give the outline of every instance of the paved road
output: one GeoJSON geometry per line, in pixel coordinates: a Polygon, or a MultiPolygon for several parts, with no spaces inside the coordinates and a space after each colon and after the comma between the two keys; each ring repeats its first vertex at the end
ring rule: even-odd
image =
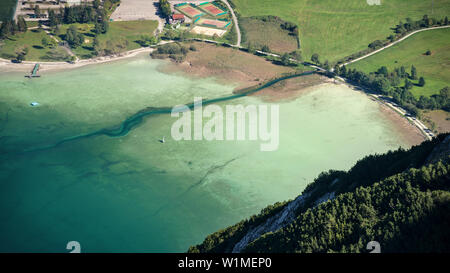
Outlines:
{"type": "Polygon", "coordinates": [[[420,32],[432,30],[436,29],[449,28],[450,26],[442,26],[438,27],[434,27],[423,29],[418,30],[414,31],[400,39],[386,46],[372,52],[368,54],[358,58],[346,63],[345,63],[340,66],[346,65],[359,61],[375,54],[401,42],[406,39],[415,34],[420,32]]]}
{"type": "Polygon", "coordinates": [[[234,11],[231,6],[228,2],[227,0],[222,0],[227,6],[230,11],[232,16],[233,22],[235,26],[237,34],[237,42],[235,46],[240,47],[241,47],[241,34],[237,18],[234,12],[234,11]]]}
{"type": "Polygon", "coordinates": [[[393,109],[397,112],[403,116],[421,130],[425,137],[430,140],[435,136],[430,129],[429,129],[419,120],[411,115],[404,109],[398,105],[389,98],[387,98],[381,95],[371,94],[371,96],[379,100],[389,107],[393,109]]]}

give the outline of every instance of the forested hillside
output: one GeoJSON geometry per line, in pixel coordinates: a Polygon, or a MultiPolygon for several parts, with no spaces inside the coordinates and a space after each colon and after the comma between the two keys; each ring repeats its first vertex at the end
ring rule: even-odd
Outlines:
{"type": "Polygon", "coordinates": [[[208,236],[202,244],[189,248],[191,252],[367,252],[366,246],[369,241],[379,241],[383,252],[450,252],[450,216],[449,212],[450,206],[450,135],[446,134],[408,150],[399,150],[381,155],[373,155],[360,160],[349,172],[333,171],[323,173],[305,189],[301,196],[290,202],[278,203],[263,210],[260,215],[254,216],[231,227],[208,236]]]}

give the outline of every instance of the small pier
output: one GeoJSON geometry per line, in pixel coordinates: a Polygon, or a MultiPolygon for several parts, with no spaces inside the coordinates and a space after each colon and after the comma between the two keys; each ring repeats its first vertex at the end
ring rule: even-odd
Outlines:
{"type": "Polygon", "coordinates": [[[33,69],[30,73],[31,74],[29,74],[24,77],[32,78],[36,77],[40,77],[41,76],[37,74],[40,68],[40,64],[39,63],[35,64],[35,65],[33,69]]]}

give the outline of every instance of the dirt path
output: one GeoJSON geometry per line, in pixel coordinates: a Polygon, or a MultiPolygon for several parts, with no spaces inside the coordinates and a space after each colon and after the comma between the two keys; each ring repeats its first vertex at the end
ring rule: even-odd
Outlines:
{"type": "Polygon", "coordinates": [[[228,2],[227,0],[222,0],[227,6],[230,11],[232,16],[233,22],[235,26],[237,34],[237,42],[235,46],[240,47],[241,45],[241,34],[237,18],[234,12],[234,11],[231,6],[228,2]]]}
{"type": "MultiPolygon", "coordinates": [[[[42,26],[42,27],[46,34],[52,38],[58,45],[60,42],[49,30],[50,28],[46,26],[42,26]]],[[[61,46],[70,56],[74,56],[75,58],[75,62],[78,62],[80,60],[73,52],[69,47],[65,46],[61,46]]]]}

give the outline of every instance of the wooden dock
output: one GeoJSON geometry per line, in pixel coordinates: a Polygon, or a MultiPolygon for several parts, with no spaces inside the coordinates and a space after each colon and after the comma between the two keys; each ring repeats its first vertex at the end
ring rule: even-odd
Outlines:
{"type": "Polygon", "coordinates": [[[37,74],[40,68],[40,64],[38,63],[36,63],[33,69],[30,73],[30,74],[25,75],[25,77],[32,78],[36,77],[40,77],[41,76],[37,74]]]}

